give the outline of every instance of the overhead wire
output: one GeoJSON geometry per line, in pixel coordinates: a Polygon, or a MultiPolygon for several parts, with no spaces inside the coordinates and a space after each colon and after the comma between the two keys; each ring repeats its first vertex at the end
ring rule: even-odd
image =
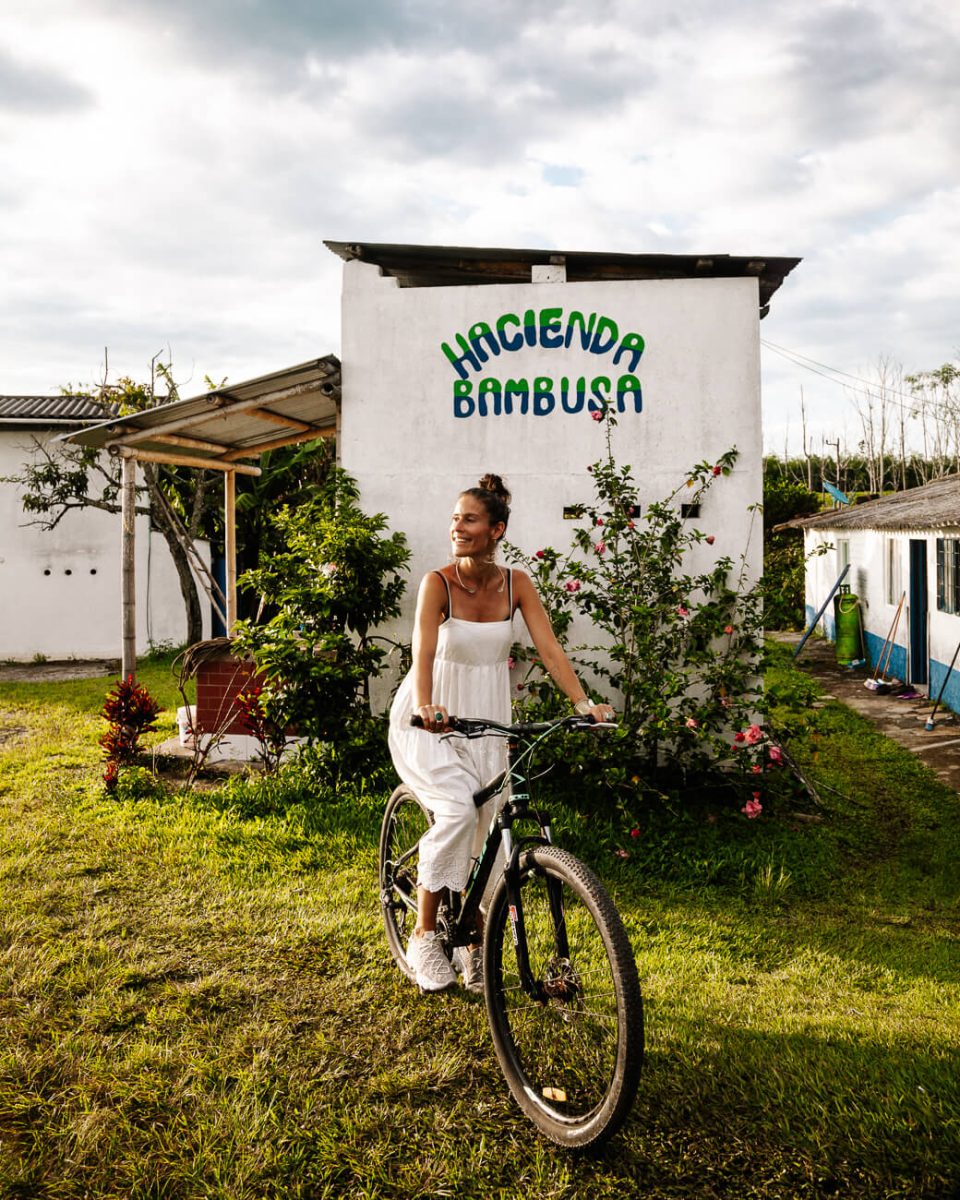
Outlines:
{"type": "Polygon", "coordinates": [[[871,382],[860,377],[829,366],[816,360],[761,338],[761,345],[771,350],[793,364],[820,376],[837,385],[876,399],[887,399],[903,408],[909,408],[912,414],[922,401],[922,397],[915,395],[909,395],[889,386],[871,382]],[[853,383],[843,382],[850,379],[853,383]]]}

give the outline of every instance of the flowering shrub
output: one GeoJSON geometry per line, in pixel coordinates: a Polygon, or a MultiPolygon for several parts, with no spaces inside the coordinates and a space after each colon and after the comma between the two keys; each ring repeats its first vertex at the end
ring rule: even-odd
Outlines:
{"type": "MultiPolygon", "coordinates": [[[[764,708],[757,666],[762,634],[762,591],[748,579],[746,546],[737,561],[724,555],[705,568],[690,571],[690,554],[700,543],[713,544],[714,537],[683,517],[680,503],[702,505],[710,489],[730,474],[737,459],[736,449],[695,465],[677,489],[664,499],[643,506],[631,467],[616,462],[611,443],[617,417],[609,409],[600,414],[605,435],[605,454],[589,466],[596,498],[582,507],[569,551],[543,547],[533,557],[507,546],[508,556],[529,572],[574,663],[594,676],[619,709],[619,728],[596,742],[597,763],[582,769],[599,771],[602,782],[626,793],[636,792],[636,780],[650,780],[660,766],[684,776],[725,765],[753,794],[752,759],[739,753],[740,744],[755,748],[765,736],[755,721],[764,708]],[[570,647],[568,633],[574,615],[586,616],[597,633],[596,644],[570,647]]],[[[524,716],[565,711],[566,705],[540,667],[528,660],[519,703],[524,716]]]]}
{"type": "Polygon", "coordinates": [[[262,610],[272,615],[265,622],[241,621],[233,629],[236,652],[250,654],[265,681],[256,698],[258,712],[279,731],[293,724],[308,740],[348,744],[369,721],[369,679],[384,670],[387,649],[371,631],[379,624],[397,616],[405,582],[402,576],[409,554],[403,534],[385,535],[387,523],[384,514],[367,515],[359,508],[357,484],[344,471],[333,470],[315,494],[292,509],[285,506],[272,518],[285,547],[264,565],[243,575],[238,583],[260,595],[262,610]]]}
{"type": "Polygon", "coordinates": [[[140,737],[156,729],[155,718],[162,709],[142,685],[136,683],[133,676],[118,680],[107,695],[100,715],[109,723],[108,731],[102,735],[98,743],[103,750],[106,763],[103,779],[108,791],[116,791],[120,768],[134,762],[140,750],[140,737]]]}
{"type": "Polygon", "coordinates": [[[251,735],[258,743],[260,758],[266,771],[273,772],[278,767],[288,740],[285,727],[267,713],[264,701],[263,687],[259,684],[252,684],[236,696],[236,706],[242,715],[251,735]]]}

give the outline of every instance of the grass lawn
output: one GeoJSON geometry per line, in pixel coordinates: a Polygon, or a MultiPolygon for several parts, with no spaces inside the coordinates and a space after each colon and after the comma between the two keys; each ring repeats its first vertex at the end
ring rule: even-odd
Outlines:
{"type": "MultiPolygon", "coordinates": [[[[524,1197],[867,1197],[960,1197],[960,801],[913,759],[837,703],[804,712],[806,682],[781,663],[770,677],[800,711],[791,749],[822,786],[825,810],[781,799],[756,820],[681,812],[643,822],[636,839],[601,798],[555,811],[559,839],[592,863],[614,892],[634,942],[647,1007],[648,1053],[638,1101],[628,1125],[600,1157],[572,1156],[542,1141],[511,1103],[490,1045],[482,1002],[462,994],[423,998],[392,967],[381,931],[375,879],[376,842],[386,785],[341,792],[239,782],[211,793],[104,797],[96,746],[105,681],[3,685],[0,696],[0,1198],[51,1198],[524,1197]]],[[[176,694],[164,663],[146,665],[139,678],[167,707],[159,737],[173,733],[176,694]]]]}

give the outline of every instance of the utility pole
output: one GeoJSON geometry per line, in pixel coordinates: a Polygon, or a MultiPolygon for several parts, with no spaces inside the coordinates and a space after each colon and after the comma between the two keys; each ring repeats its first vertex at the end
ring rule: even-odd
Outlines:
{"type": "Polygon", "coordinates": [[[824,444],[834,446],[836,450],[836,487],[843,491],[840,478],[840,439],[838,438],[834,443],[824,438],[824,444]]]}

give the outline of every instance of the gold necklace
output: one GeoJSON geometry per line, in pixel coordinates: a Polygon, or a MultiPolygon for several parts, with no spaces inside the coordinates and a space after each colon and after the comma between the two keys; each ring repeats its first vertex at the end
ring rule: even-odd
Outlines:
{"type": "MultiPolygon", "coordinates": [[[[460,587],[469,594],[474,595],[478,592],[478,587],[470,588],[462,580],[459,570],[459,564],[456,559],[454,563],[456,579],[460,587]]],[[[504,571],[498,566],[494,567],[500,576],[500,585],[496,590],[497,594],[503,593],[506,581],[506,576],[504,571]]]]}

